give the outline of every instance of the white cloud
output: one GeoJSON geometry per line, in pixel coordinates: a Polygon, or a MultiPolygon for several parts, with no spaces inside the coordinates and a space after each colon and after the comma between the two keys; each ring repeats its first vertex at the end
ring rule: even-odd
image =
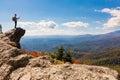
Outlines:
{"type": "Polygon", "coordinates": [[[79,22],[67,22],[62,24],[63,26],[70,27],[74,27],[72,28],[77,27],[88,27],[89,24],[87,23],[82,22],[78,21],[79,22]]]}
{"type": "Polygon", "coordinates": [[[17,24],[21,27],[26,29],[26,36],[33,36],[48,35],[77,35],[86,34],[88,33],[81,31],[83,32],[79,31],[75,30],[76,29],[72,30],[74,29],[61,29],[57,28],[60,26],[58,24],[53,21],[45,21],[43,20],[37,23],[35,22],[20,22],[17,24]]]}
{"type": "Polygon", "coordinates": [[[49,28],[53,29],[57,27],[58,26],[57,23],[56,23],[53,21],[47,21],[43,20],[37,23],[35,22],[20,22],[17,24],[21,27],[33,29],[38,29],[45,28],[49,28]]]}
{"type": "Polygon", "coordinates": [[[117,8],[113,9],[105,8],[101,10],[101,12],[108,13],[112,16],[103,26],[104,26],[104,29],[109,28],[120,27],[120,10],[118,6],[117,8]]]}

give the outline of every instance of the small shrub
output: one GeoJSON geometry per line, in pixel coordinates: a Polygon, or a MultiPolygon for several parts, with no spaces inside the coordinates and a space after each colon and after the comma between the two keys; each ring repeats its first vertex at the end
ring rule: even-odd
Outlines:
{"type": "Polygon", "coordinates": [[[79,60],[74,60],[73,64],[79,64],[79,60]]]}
{"type": "Polygon", "coordinates": [[[37,57],[45,55],[43,54],[45,53],[41,53],[36,51],[31,52],[29,51],[25,51],[25,54],[30,55],[34,57],[37,57]]]}

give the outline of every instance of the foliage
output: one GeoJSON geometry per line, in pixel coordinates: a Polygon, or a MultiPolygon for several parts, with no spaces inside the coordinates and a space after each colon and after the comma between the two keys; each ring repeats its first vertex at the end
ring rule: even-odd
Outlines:
{"type": "Polygon", "coordinates": [[[75,59],[77,60],[74,60],[73,64],[79,64],[79,60],[75,59]]]}
{"type": "Polygon", "coordinates": [[[31,52],[29,51],[25,51],[25,54],[29,55],[33,57],[39,57],[44,55],[44,53],[35,51],[31,52]]]}
{"type": "Polygon", "coordinates": [[[71,51],[67,51],[64,57],[64,61],[72,63],[72,55],[71,51]]]}
{"type": "MultiPolygon", "coordinates": [[[[119,48],[117,49],[109,49],[102,51],[90,53],[87,54],[87,53],[83,55],[81,55],[83,56],[79,58],[80,62],[81,63],[85,64],[83,63],[87,64],[85,63],[89,64],[102,65],[108,65],[106,64],[113,65],[120,65],[120,49],[119,48]]],[[[79,54],[81,54],[80,52],[79,54]]]]}
{"type": "Polygon", "coordinates": [[[65,54],[65,50],[63,46],[59,47],[55,53],[55,58],[59,60],[63,60],[64,54],[65,54]]]}
{"type": "Polygon", "coordinates": [[[50,54],[51,57],[56,59],[59,60],[72,63],[72,52],[70,51],[65,51],[64,47],[62,46],[60,46],[56,51],[56,52],[50,54]]]}

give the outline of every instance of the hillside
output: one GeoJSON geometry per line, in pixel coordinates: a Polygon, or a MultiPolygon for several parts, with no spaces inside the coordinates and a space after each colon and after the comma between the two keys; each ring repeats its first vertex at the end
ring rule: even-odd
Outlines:
{"type": "Polygon", "coordinates": [[[41,56],[37,57],[35,57],[31,55],[25,54],[25,52],[21,49],[19,48],[21,47],[19,43],[21,37],[24,35],[25,32],[26,31],[20,28],[16,28],[18,29],[13,29],[5,33],[0,35],[0,55],[0,80],[118,80],[118,72],[109,68],[105,67],[95,66],[86,65],[74,64],[67,63],[56,65],[53,64],[54,59],[46,55],[41,56]]]}
{"type": "MultiPolygon", "coordinates": [[[[94,64],[98,63],[98,65],[120,65],[120,48],[115,48],[117,49],[113,49],[109,50],[110,49],[98,52],[95,52],[91,54],[89,53],[83,53],[85,54],[81,53],[78,53],[78,56],[81,55],[80,58],[81,59],[87,59],[91,60],[90,62],[91,62],[93,63],[90,64],[94,64]],[[94,61],[94,60],[98,60],[95,62],[93,62],[92,62],[92,59],[94,61]],[[109,60],[109,61],[108,62],[108,60],[109,60]]],[[[84,61],[82,61],[80,62],[84,63],[84,61]]],[[[89,62],[89,61],[86,61],[88,62],[89,62]]],[[[79,58],[78,57],[78,59],[79,59],[79,58]]]]}
{"type": "Polygon", "coordinates": [[[79,59],[79,63],[82,64],[87,64],[91,65],[104,66],[110,67],[116,70],[120,73],[120,48],[117,48],[113,49],[108,49],[103,51],[90,53],[89,54],[87,53],[77,53],[74,55],[78,57],[75,58],[79,59]]]}

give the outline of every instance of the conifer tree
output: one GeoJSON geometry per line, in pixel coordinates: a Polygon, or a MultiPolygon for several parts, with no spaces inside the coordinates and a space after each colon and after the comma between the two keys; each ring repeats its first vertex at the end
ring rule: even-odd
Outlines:
{"type": "Polygon", "coordinates": [[[55,53],[56,57],[56,59],[61,60],[63,60],[63,58],[65,50],[63,46],[59,47],[55,53]]]}

